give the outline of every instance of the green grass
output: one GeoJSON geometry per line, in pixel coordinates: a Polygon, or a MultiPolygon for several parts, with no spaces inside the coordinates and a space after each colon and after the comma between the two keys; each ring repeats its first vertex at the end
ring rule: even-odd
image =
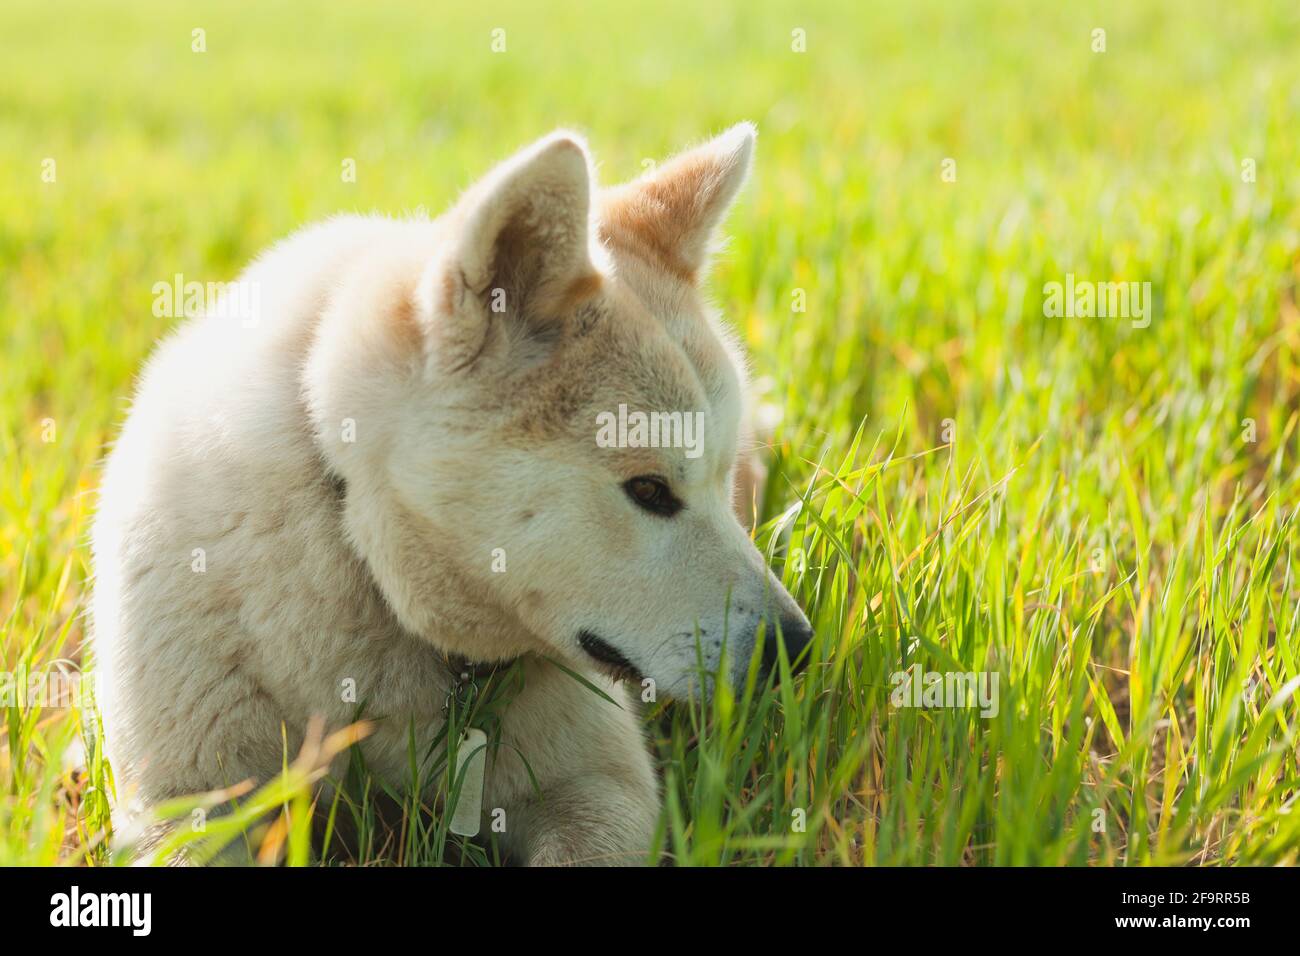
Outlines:
{"type": "MultiPolygon", "coordinates": [[[[0,356],[0,671],[78,663],[90,580],[86,542],[99,460],[119,423],[135,372],[170,321],[153,318],[151,285],[174,275],[228,281],[267,243],[336,210],[438,210],[496,159],[559,124],[587,132],[607,183],[635,176],[642,163],[746,118],[761,129],[755,178],[727,226],[732,240],[712,279],[713,296],[749,341],[754,367],[782,412],[760,540],[819,630],[816,663],[799,679],[700,711],[674,704],[647,717],[665,789],[664,852],[677,864],[1293,864],[1300,854],[1298,464],[1300,457],[1300,16],[1293,2],[875,4],[635,3],[605,14],[597,6],[370,4],[297,12],[271,4],[56,4],[9,0],[0,11],[0,356]],[[1152,323],[1044,317],[1042,288],[1072,273],[1080,279],[1150,281],[1157,310],[1152,323]],[[891,707],[891,675],[917,663],[925,670],[997,672],[1000,712],[891,707]],[[489,52],[494,27],[506,28],[507,53],[489,52]],[[193,28],[206,28],[207,53],[190,52],[193,28]],[[790,51],[794,28],[807,30],[807,53],[790,51]],[[1091,52],[1095,27],[1106,28],[1107,52],[1091,52]],[[346,157],[358,162],[355,184],[339,176],[346,157]],[[957,160],[956,183],[939,176],[946,157],[957,160]],[[55,159],[57,181],[42,182],[44,159],[55,159]],[[799,504],[783,535],[772,520],[799,504]]],[[[107,863],[107,771],[91,711],[0,705],[0,864],[107,863]]],[[[358,767],[352,791],[364,849],[336,860],[492,862],[418,813],[410,796],[395,834],[374,826],[375,787],[358,767]]],[[[313,767],[309,754],[269,789],[247,796],[245,820],[287,804],[292,825],[253,835],[268,859],[308,860],[302,791],[313,767]]]]}

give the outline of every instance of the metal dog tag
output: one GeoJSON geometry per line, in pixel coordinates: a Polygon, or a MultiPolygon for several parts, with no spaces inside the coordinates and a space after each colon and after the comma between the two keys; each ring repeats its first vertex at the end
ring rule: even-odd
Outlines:
{"type": "Polygon", "coordinates": [[[463,734],[457,753],[457,765],[454,779],[460,779],[463,771],[463,780],[452,815],[449,830],[455,834],[468,837],[476,836],[480,831],[487,735],[481,730],[471,727],[463,734]]]}

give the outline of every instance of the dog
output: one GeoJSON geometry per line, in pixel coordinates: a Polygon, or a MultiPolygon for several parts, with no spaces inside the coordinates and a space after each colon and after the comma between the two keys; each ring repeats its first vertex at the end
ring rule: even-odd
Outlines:
{"type": "Polygon", "coordinates": [[[369,770],[397,786],[409,778],[408,735],[433,740],[464,665],[517,664],[523,685],[503,715],[500,747],[487,759],[481,811],[502,810],[509,857],[533,865],[647,863],[661,806],[656,777],[636,712],[642,698],[708,693],[710,680],[743,681],[753,657],[772,670],[778,631],[794,661],[813,637],[808,619],[770,570],[745,529],[760,479],[746,430],[747,377],[740,349],[700,291],[716,231],[749,172],[756,131],[744,123],[618,187],[597,188],[585,140],[565,130],[542,138],[496,167],[435,221],[343,216],[303,229],[256,260],[239,281],[256,290],[256,321],[233,321],[220,310],[184,322],[147,363],[121,434],[106,462],[93,534],[93,638],[98,694],[121,821],[144,819],[162,801],[275,775],[315,714],[335,728],[355,719],[358,698],[380,717],[361,747],[369,770]],[[678,422],[701,424],[687,448],[678,422]],[[657,415],[661,434],[646,436],[645,417],[657,415]],[[599,422],[623,419],[598,442],[599,422]]]}

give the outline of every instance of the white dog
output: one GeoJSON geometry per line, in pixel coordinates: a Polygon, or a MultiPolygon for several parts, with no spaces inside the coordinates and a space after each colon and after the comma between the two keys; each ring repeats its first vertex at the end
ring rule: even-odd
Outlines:
{"type": "MultiPolygon", "coordinates": [[[[443,725],[443,704],[464,664],[520,660],[524,686],[504,714],[501,746],[487,761],[482,810],[504,809],[506,850],[531,864],[645,862],[659,811],[658,789],[626,677],[674,696],[698,690],[701,672],[734,682],[746,673],[758,632],[780,629],[792,661],[812,638],[809,622],[767,567],[732,509],[751,510],[746,474],[743,362],[718,318],[704,306],[698,284],[713,233],[747,174],[755,132],[745,123],[625,185],[597,191],[584,142],[568,132],[545,137],[496,168],[435,222],[343,217],[306,229],[261,257],[239,281],[257,292],[255,322],[209,314],[186,323],[151,359],[106,470],[94,536],[94,643],[107,741],[124,821],[165,799],[273,776],[282,765],[285,726],[292,754],[313,714],[337,728],[355,718],[350,685],[379,724],[361,746],[370,769],[398,784],[408,777],[408,729],[427,741],[443,725]],[[580,671],[619,702],[607,701],[543,658],[580,671]]],[[[764,666],[775,660],[774,640],[764,641],[764,666]]]]}

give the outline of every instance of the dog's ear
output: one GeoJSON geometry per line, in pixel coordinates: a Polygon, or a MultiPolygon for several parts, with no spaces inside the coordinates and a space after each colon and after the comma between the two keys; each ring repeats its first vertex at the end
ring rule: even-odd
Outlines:
{"type": "Polygon", "coordinates": [[[749,173],[756,135],[754,125],[742,122],[702,145],[679,154],[630,183],[608,190],[601,198],[600,222],[605,239],[614,244],[627,243],[653,255],[667,268],[693,281],[707,261],[711,239],[749,173]]]}
{"type": "Polygon", "coordinates": [[[581,139],[572,133],[556,132],[519,152],[470,188],[449,217],[448,239],[422,279],[419,305],[439,361],[453,367],[468,366],[482,352],[496,326],[506,342],[547,334],[557,328],[565,304],[600,285],[589,251],[592,178],[590,158],[581,139]]]}

